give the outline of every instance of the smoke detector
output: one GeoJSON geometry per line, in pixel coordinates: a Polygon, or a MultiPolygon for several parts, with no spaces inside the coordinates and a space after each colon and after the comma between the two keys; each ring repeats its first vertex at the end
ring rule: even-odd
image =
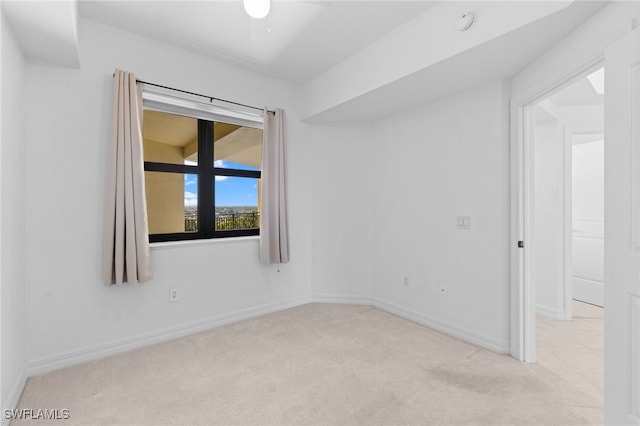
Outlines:
{"type": "Polygon", "coordinates": [[[475,20],[475,15],[471,12],[467,12],[463,14],[459,17],[459,18],[456,25],[457,30],[461,31],[465,31],[469,29],[471,27],[475,20]]]}

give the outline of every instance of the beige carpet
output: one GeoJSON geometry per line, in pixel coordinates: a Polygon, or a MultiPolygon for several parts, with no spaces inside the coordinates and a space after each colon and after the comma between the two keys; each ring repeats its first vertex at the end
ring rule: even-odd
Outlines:
{"type": "MultiPolygon", "coordinates": [[[[50,422],[57,425],[209,425],[213,424],[314,425],[379,424],[452,425],[471,424],[504,425],[555,424],[559,425],[586,424],[589,420],[562,395],[563,389],[548,385],[540,374],[541,368],[523,364],[509,357],[495,354],[369,306],[309,304],[300,307],[222,327],[188,337],[46,374],[29,380],[19,404],[20,408],[69,409],[70,419],[50,422]]],[[[12,426],[30,424],[25,421],[13,421],[12,426]]],[[[39,419],[31,424],[43,425],[48,423],[39,419]]]]}
{"type": "Polygon", "coordinates": [[[604,310],[596,306],[573,301],[573,321],[558,321],[537,315],[537,350],[538,364],[532,366],[541,379],[549,383],[574,410],[587,418],[593,424],[603,424],[604,420],[603,402],[604,388],[604,310]]]}

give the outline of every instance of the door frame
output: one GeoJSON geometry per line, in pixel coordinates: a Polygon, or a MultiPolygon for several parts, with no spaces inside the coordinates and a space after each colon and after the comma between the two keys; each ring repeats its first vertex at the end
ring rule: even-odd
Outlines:
{"type": "Polygon", "coordinates": [[[526,172],[525,149],[531,149],[525,142],[524,118],[526,106],[546,96],[580,73],[594,68],[601,62],[608,47],[635,28],[640,17],[640,4],[628,2],[613,2],[606,5],[590,19],[513,78],[511,82],[510,125],[511,136],[510,140],[511,160],[510,177],[511,181],[510,194],[510,273],[511,283],[510,330],[511,354],[514,358],[527,362],[535,362],[535,348],[531,348],[530,339],[533,329],[531,328],[532,316],[530,286],[524,286],[526,265],[524,253],[529,250],[526,239],[530,234],[530,229],[525,229],[524,210],[525,201],[524,180],[526,172]],[[518,241],[524,241],[525,249],[519,249],[517,245],[518,241]]]}
{"type": "MultiPolygon", "coordinates": [[[[537,103],[558,91],[562,90],[576,81],[603,66],[604,50],[585,64],[570,71],[543,86],[523,100],[511,99],[511,173],[512,185],[511,218],[511,235],[516,237],[511,240],[512,316],[511,355],[517,359],[527,363],[536,362],[535,319],[536,307],[534,279],[535,272],[534,268],[535,238],[533,214],[534,192],[534,108],[537,103]],[[517,247],[519,240],[524,242],[524,248],[517,247]]],[[[565,241],[563,261],[565,270],[565,300],[567,296],[566,286],[567,249],[565,241]]],[[[565,238],[567,233],[566,226],[566,206],[563,206],[565,219],[565,238]]]]}

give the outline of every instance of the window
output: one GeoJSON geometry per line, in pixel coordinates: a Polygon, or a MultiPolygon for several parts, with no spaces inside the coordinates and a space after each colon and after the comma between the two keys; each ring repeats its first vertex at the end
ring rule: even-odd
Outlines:
{"type": "Polygon", "coordinates": [[[148,219],[150,242],[168,241],[259,235],[261,174],[260,169],[262,150],[262,130],[255,125],[247,126],[236,120],[222,121],[225,117],[213,119],[176,114],[147,108],[144,112],[143,122],[144,162],[148,219]]]}

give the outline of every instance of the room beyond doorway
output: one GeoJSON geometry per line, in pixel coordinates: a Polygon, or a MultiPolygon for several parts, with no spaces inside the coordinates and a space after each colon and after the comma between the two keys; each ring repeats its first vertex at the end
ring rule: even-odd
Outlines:
{"type": "Polygon", "coordinates": [[[527,284],[535,300],[534,333],[529,343],[534,357],[528,361],[536,361],[541,374],[552,378],[553,385],[561,388],[575,407],[597,424],[602,423],[604,408],[604,191],[604,86],[599,83],[605,79],[603,69],[597,69],[577,78],[560,90],[531,106],[531,176],[529,184],[531,201],[527,213],[531,226],[531,242],[529,255],[531,270],[527,284]]]}
{"type": "Polygon", "coordinates": [[[604,78],[603,71],[599,69],[576,80],[566,87],[534,105],[532,186],[532,204],[530,213],[534,243],[531,247],[533,277],[531,284],[535,293],[535,309],[537,313],[554,319],[568,320],[572,318],[572,299],[578,300],[603,307],[604,266],[604,91],[597,81],[604,78]]]}

